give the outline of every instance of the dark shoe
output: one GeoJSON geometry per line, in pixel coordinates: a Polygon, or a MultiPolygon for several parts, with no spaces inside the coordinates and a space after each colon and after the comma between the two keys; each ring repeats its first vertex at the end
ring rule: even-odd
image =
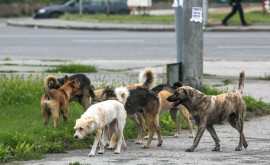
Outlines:
{"type": "Polygon", "coordinates": [[[250,26],[250,24],[243,24],[241,25],[245,27],[250,26]]]}
{"type": "Polygon", "coordinates": [[[222,25],[224,26],[228,26],[228,24],[226,22],[222,21],[222,25]]]}

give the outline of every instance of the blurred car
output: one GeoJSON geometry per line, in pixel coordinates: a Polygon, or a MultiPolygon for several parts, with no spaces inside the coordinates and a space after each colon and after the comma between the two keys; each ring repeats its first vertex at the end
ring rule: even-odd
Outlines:
{"type": "MultiPolygon", "coordinates": [[[[70,0],[65,3],[66,4],[45,7],[35,10],[34,16],[33,17],[37,19],[38,18],[57,18],[61,15],[65,13],[79,13],[79,0],[70,0]]],[[[106,13],[107,11],[107,5],[106,7],[107,0],[83,0],[82,2],[83,9],[83,13],[93,14],[98,13],[106,13]]],[[[127,5],[125,0],[109,0],[110,7],[110,14],[130,14],[130,9],[127,5]]]]}

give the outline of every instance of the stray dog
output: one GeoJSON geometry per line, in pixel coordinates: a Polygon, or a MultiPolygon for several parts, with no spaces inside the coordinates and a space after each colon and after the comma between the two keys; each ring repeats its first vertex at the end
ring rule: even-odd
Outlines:
{"type": "MultiPolygon", "coordinates": [[[[180,137],[181,126],[177,118],[178,112],[179,110],[187,122],[189,127],[189,137],[192,138],[194,137],[194,133],[193,131],[192,124],[189,118],[189,114],[188,110],[184,106],[180,104],[180,105],[176,107],[172,107],[172,103],[167,101],[166,98],[172,95],[177,88],[182,86],[184,85],[180,82],[177,82],[172,85],[167,85],[169,84],[163,85],[159,85],[153,88],[152,87],[152,91],[158,94],[160,101],[160,109],[158,117],[157,115],[157,120],[159,123],[159,115],[161,115],[166,112],[169,111],[169,113],[176,126],[177,130],[176,135],[175,133],[174,137],[180,137]]],[[[157,138],[156,131],[154,137],[155,138],[157,138]]]]}
{"type": "MultiPolygon", "coordinates": [[[[137,89],[137,87],[145,88],[149,89],[153,87],[155,83],[156,79],[156,75],[153,69],[149,67],[146,67],[140,72],[139,77],[139,83],[137,84],[125,86],[128,90],[137,89]]],[[[137,124],[138,128],[138,140],[134,143],[137,144],[142,144],[144,140],[145,130],[145,120],[142,113],[137,113],[133,115],[128,115],[128,117],[134,121],[137,124]]],[[[109,89],[109,85],[106,89],[96,90],[95,90],[93,95],[91,95],[91,98],[94,100],[112,100],[116,99],[115,91],[113,89],[109,89]]],[[[114,134],[112,134],[110,143],[108,147],[106,148],[111,149],[115,148],[115,144],[117,136],[114,134]]],[[[155,138],[156,140],[157,138],[157,134],[155,138]]]]}
{"type": "Polygon", "coordinates": [[[220,149],[219,139],[214,129],[213,125],[227,119],[232,127],[238,130],[240,134],[240,138],[238,147],[236,147],[235,151],[241,151],[243,146],[247,149],[248,145],[243,132],[244,119],[246,111],[246,105],[242,98],[241,94],[244,86],[244,81],[245,75],[243,70],[239,76],[239,80],[238,89],[236,93],[229,93],[221,94],[216,96],[206,95],[195,89],[191,87],[185,86],[178,88],[173,95],[167,98],[168,101],[173,102],[173,107],[177,107],[180,103],[187,107],[187,108],[192,115],[196,122],[198,126],[198,130],[192,146],[185,151],[191,152],[197,147],[200,140],[206,128],[208,130],[215,142],[215,146],[212,151],[219,151],[220,149]]]}
{"type": "MultiPolygon", "coordinates": [[[[67,122],[68,116],[68,109],[70,98],[75,95],[79,93],[79,89],[80,85],[77,81],[77,79],[75,79],[71,81],[68,76],[65,76],[65,83],[58,89],[49,89],[48,82],[50,82],[50,81],[46,79],[45,79],[44,83],[45,95],[43,95],[40,103],[41,105],[41,109],[44,120],[44,124],[47,125],[49,121],[50,115],[52,115],[54,119],[54,127],[56,127],[58,123],[59,116],[60,112],[63,116],[63,120],[67,122]]],[[[50,76],[46,77],[50,79],[50,76]]]]}
{"type": "MultiPolygon", "coordinates": [[[[159,112],[159,108],[160,104],[158,96],[153,92],[150,90],[146,88],[137,87],[136,89],[129,90],[129,96],[125,104],[125,108],[127,112],[128,117],[133,118],[134,118],[134,116],[139,114],[143,116],[146,120],[148,124],[149,132],[149,136],[148,140],[144,146],[141,147],[144,148],[148,149],[151,142],[153,138],[154,130],[157,132],[158,138],[158,147],[161,146],[163,141],[161,135],[161,130],[159,125],[156,120],[157,116],[159,112]]],[[[118,100],[117,95],[119,95],[117,91],[113,89],[107,89],[105,92],[105,99],[114,100],[118,100]]],[[[145,135],[145,130],[142,135],[142,139],[145,135]]]]}
{"type": "MultiPolygon", "coordinates": [[[[117,147],[115,154],[119,154],[121,147],[122,143],[125,150],[126,146],[125,140],[123,134],[123,130],[125,126],[126,120],[126,112],[124,108],[123,104],[118,101],[114,100],[106,100],[108,101],[101,102],[93,105],[89,107],[87,111],[81,116],[81,118],[76,120],[76,124],[74,128],[76,132],[74,136],[77,139],[83,139],[84,136],[94,131],[96,132],[95,140],[93,145],[91,151],[88,156],[92,157],[95,156],[96,149],[99,141],[100,149],[99,154],[104,154],[104,145],[107,139],[108,135],[108,127],[111,132],[115,133],[119,136],[117,147]],[[102,130],[104,127],[102,138],[101,137],[102,130]]],[[[119,97],[119,100],[124,103],[125,103],[128,96],[128,90],[127,92],[119,97]]]]}
{"type": "MultiPolygon", "coordinates": [[[[78,82],[80,82],[80,89],[79,87],[80,94],[74,96],[70,99],[70,103],[72,101],[78,101],[83,107],[84,111],[86,111],[89,106],[88,105],[89,100],[90,98],[91,82],[87,76],[83,74],[77,74],[70,76],[70,80],[77,79],[78,82]]],[[[50,90],[51,89],[57,89],[61,87],[64,83],[64,78],[56,78],[55,76],[49,75],[51,76],[47,76],[46,80],[48,81],[46,83],[50,90]]]]}

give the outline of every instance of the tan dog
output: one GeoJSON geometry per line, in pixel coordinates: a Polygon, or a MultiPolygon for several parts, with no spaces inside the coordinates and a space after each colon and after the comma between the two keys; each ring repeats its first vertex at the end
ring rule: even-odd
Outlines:
{"type": "Polygon", "coordinates": [[[206,95],[199,91],[193,88],[188,86],[184,86],[177,89],[173,95],[167,98],[168,101],[173,102],[174,107],[178,106],[179,104],[183,104],[189,111],[192,115],[196,122],[198,126],[198,130],[192,146],[185,151],[191,152],[197,147],[200,140],[206,128],[208,130],[215,142],[215,146],[212,151],[219,151],[220,149],[219,139],[214,129],[213,125],[221,122],[226,119],[228,120],[232,127],[238,130],[240,134],[240,138],[238,147],[236,147],[235,151],[241,151],[243,146],[247,149],[248,145],[243,132],[244,119],[246,111],[246,105],[242,98],[241,94],[244,86],[244,81],[245,75],[242,71],[239,76],[239,80],[238,91],[235,93],[229,93],[221,94],[216,96],[206,95]]]}
{"type": "Polygon", "coordinates": [[[44,124],[47,125],[49,121],[50,115],[52,115],[54,119],[54,127],[56,127],[58,123],[60,112],[63,116],[63,120],[67,122],[68,116],[68,109],[69,103],[71,96],[78,94],[80,85],[77,81],[76,79],[70,81],[68,76],[65,76],[65,83],[58,89],[49,89],[48,82],[50,82],[46,79],[51,77],[49,75],[45,80],[44,83],[45,95],[43,95],[40,103],[41,105],[41,109],[44,120],[44,124]]]}

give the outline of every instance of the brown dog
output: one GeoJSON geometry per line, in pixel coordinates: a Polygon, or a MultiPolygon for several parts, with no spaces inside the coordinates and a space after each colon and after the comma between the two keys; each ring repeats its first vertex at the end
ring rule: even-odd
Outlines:
{"type": "MultiPolygon", "coordinates": [[[[172,85],[167,84],[159,85],[153,88],[152,87],[152,91],[158,94],[160,101],[160,109],[157,121],[159,121],[159,115],[161,115],[166,112],[170,112],[169,113],[176,126],[177,131],[176,132],[174,136],[175,137],[177,138],[180,137],[181,126],[177,118],[178,112],[180,111],[186,121],[187,121],[189,129],[189,137],[193,139],[194,135],[191,120],[190,122],[189,115],[190,117],[188,110],[184,106],[180,104],[180,105],[176,107],[172,107],[173,102],[169,102],[166,100],[169,96],[173,95],[174,91],[179,87],[183,86],[184,85],[180,82],[177,82],[172,85]]],[[[157,136],[155,132],[154,138],[158,137],[157,136]]]]}
{"type": "Polygon", "coordinates": [[[238,147],[236,147],[235,151],[241,151],[243,145],[246,149],[248,145],[243,132],[244,119],[246,111],[246,105],[242,98],[241,94],[244,86],[244,80],[245,76],[244,71],[239,74],[239,80],[238,91],[235,93],[228,93],[222,94],[215,96],[208,96],[193,88],[188,86],[184,86],[177,89],[173,95],[167,98],[168,101],[173,102],[173,106],[175,107],[182,103],[186,107],[192,115],[198,126],[198,130],[192,146],[185,151],[191,152],[197,147],[200,140],[206,128],[208,130],[215,142],[215,146],[212,151],[219,151],[220,149],[219,139],[214,129],[213,125],[217,123],[221,122],[226,119],[228,120],[232,127],[238,130],[240,134],[240,138],[238,147]]]}
{"type": "Polygon", "coordinates": [[[66,121],[68,118],[68,109],[70,98],[75,95],[79,92],[80,85],[77,81],[77,79],[70,81],[68,76],[65,76],[65,83],[58,89],[49,89],[48,82],[47,78],[51,78],[49,76],[45,79],[44,84],[45,94],[43,95],[40,103],[41,105],[41,109],[44,120],[44,124],[46,125],[48,124],[50,115],[52,115],[54,119],[54,127],[56,127],[58,123],[59,116],[60,112],[63,116],[63,120],[66,121]]]}

